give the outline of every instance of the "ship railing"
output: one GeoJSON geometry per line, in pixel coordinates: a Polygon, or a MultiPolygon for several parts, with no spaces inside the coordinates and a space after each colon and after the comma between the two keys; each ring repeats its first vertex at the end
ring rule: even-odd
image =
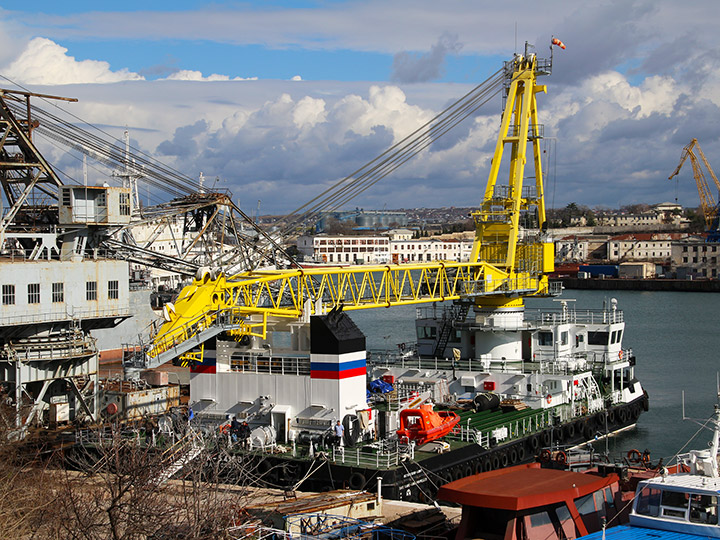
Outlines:
{"type": "Polygon", "coordinates": [[[287,375],[309,375],[311,371],[310,366],[310,359],[306,356],[287,356],[265,355],[241,355],[233,354],[230,361],[230,367],[232,372],[253,373],[265,373],[287,375]]]}
{"type": "Polygon", "coordinates": [[[517,439],[535,433],[540,432],[551,424],[551,416],[558,413],[556,409],[552,410],[551,409],[539,411],[535,414],[505,423],[494,426],[490,429],[484,430],[479,430],[472,427],[469,423],[465,425],[460,424],[456,425],[453,429],[446,437],[452,439],[478,444],[484,448],[488,448],[498,442],[517,439]]]}
{"type": "Polygon", "coordinates": [[[524,318],[528,321],[532,320],[538,323],[547,324],[579,323],[590,324],[602,324],[619,323],[624,322],[624,315],[622,310],[602,309],[592,310],[594,309],[579,310],[558,308],[556,309],[545,308],[541,309],[526,309],[524,318]]]}
{"type": "Polygon", "coordinates": [[[0,318],[0,326],[12,326],[59,321],[67,321],[75,319],[93,319],[106,318],[125,317],[130,316],[130,307],[123,307],[121,308],[111,308],[100,310],[83,310],[75,309],[70,312],[64,311],[19,314],[0,318]]]}
{"type": "Polygon", "coordinates": [[[538,291],[540,288],[540,280],[537,276],[528,275],[498,280],[485,279],[475,280],[465,280],[460,282],[460,294],[467,297],[482,296],[497,294],[501,294],[538,291]]]}
{"type": "Polygon", "coordinates": [[[395,355],[385,351],[376,351],[370,350],[368,356],[368,364],[375,367],[398,367],[410,369],[433,370],[482,371],[490,371],[515,372],[524,368],[524,361],[517,359],[494,360],[482,359],[465,359],[457,360],[445,358],[435,358],[431,359],[412,356],[395,355]]]}
{"type": "Polygon", "coordinates": [[[463,311],[462,306],[455,304],[442,306],[441,308],[436,307],[434,303],[432,307],[420,307],[416,308],[416,319],[422,319],[445,320],[456,321],[463,311]]]}
{"type": "Polygon", "coordinates": [[[334,446],[332,450],[332,462],[361,467],[381,469],[386,469],[398,466],[403,458],[414,459],[414,444],[407,444],[399,443],[384,449],[364,446],[351,448],[340,446],[334,446]],[[368,451],[364,448],[370,448],[368,451]]]}

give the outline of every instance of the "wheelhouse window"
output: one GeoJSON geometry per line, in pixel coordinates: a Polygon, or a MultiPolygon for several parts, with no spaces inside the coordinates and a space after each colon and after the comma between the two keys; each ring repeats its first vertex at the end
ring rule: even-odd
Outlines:
{"type": "Polygon", "coordinates": [[[553,331],[539,331],[538,334],[538,346],[553,346],[553,331]]]}
{"type": "Polygon", "coordinates": [[[3,305],[15,305],[15,285],[2,285],[2,301],[3,305]]]}
{"type": "Polygon", "coordinates": [[[588,331],[588,345],[596,345],[607,346],[609,339],[609,332],[595,331],[588,331]]]}
{"type": "Polygon", "coordinates": [[[653,517],[658,517],[660,504],[661,490],[651,487],[645,487],[637,497],[636,508],[637,514],[653,517]]]}
{"type": "Polygon", "coordinates": [[[97,282],[93,281],[87,281],[86,284],[86,301],[93,301],[97,300],[97,282]]]}
{"type": "Polygon", "coordinates": [[[432,326],[418,326],[417,329],[417,339],[433,339],[437,336],[437,331],[436,327],[432,326]]]}
{"type": "Polygon", "coordinates": [[[59,303],[64,302],[64,283],[60,282],[52,283],[52,303],[59,303]]]}
{"type": "Polygon", "coordinates": [[[697,494],[692,494],[690,497],[690,511],[689,516],[690,522],[716,525],[718,522],[718,497],[709,495],[697,494]]]}
{"type": "Polygon", "coordinates": [[[28,304],[40,304],[40,283],[32,283],[27,285],[28,295],[28,304]]]}
{"type": "Polygon", "coordinates": [[[688,506],[689,497],[688,493],[671,491],[663,491],[661,499],[662,511],[662,515],[665,517],[680,518],[684,519],[685,518],[688,506]]]}

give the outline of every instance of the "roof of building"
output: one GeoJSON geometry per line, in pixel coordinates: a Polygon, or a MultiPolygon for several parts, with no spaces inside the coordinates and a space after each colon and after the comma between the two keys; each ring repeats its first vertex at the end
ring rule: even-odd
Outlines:
{"type": "Polygon", "coordinates": [[[578,498],[618,481],[616,474],[603,477],[591,474],[541,468],[539,462],[491,471],[460,479],[441,486],[437,498],[443,500],[470,506],[518,511],[578,498]]]}
{"type": "Polygon", "coordinates": [[[610,239],[612,241],[660,241],[679,240],[687,237],[687,233],[629,233],[615,236],[610,239]]]}

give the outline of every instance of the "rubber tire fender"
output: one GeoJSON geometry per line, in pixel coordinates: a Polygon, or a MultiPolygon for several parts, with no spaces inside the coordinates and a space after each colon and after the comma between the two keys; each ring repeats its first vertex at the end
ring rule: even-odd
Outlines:
{"type": "Polygon", "coordinates": [[[366,483],[366,479],[364,474],[356,471],[351,474],[348,480],[348,487],[353,490],[360,490],[364,488],[366,483]]]}

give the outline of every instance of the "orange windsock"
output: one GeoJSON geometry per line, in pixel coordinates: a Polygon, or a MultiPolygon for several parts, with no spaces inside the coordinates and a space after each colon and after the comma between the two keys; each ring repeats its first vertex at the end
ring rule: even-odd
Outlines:
{"type": "Polygon", "coordinates": [[[551,44],[554,45],[558,46],[562,49],[566,49],[566,47],[564,43],[560,40],[556,38],[552,38],[551,44]]]}

